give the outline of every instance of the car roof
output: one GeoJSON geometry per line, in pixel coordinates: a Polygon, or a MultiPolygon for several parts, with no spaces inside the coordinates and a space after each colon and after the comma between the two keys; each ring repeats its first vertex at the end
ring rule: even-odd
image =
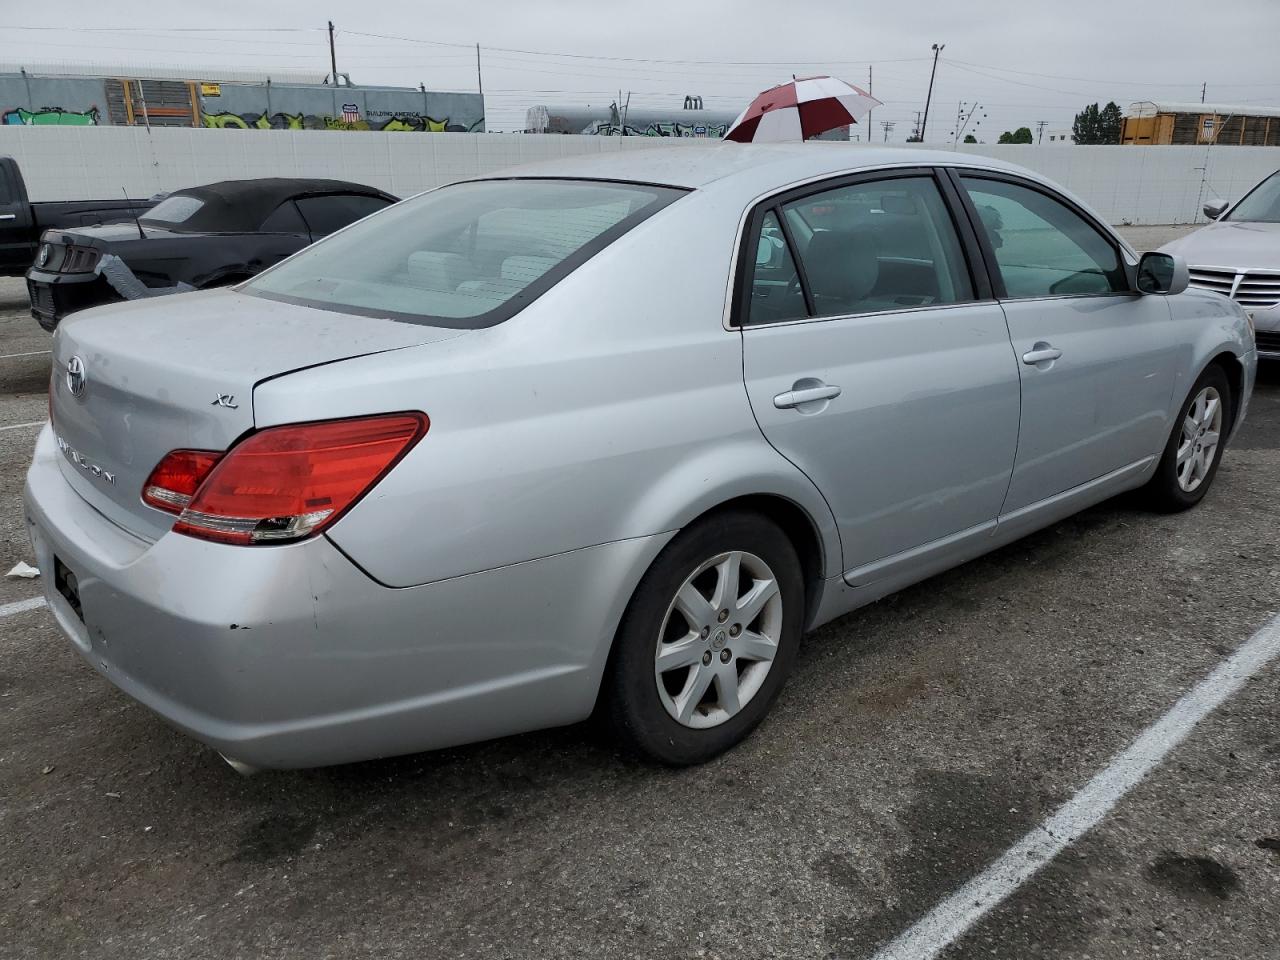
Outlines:
{"type": "MultiPolygon", "coordinates": [[[[383,197],[394,202],[394,197],[372,186],[339,180],[311,178],[259,178],[255,179],[221,181],[173,191],[169,196],[191,196],[204,201],[205,206],[181,226],[185,231],[240,232],[257,230],[268,215],[282,203],[292,198],[317,195],[352,194],[383,197]]],[[[147,215],[143,213],[142,220],[148,220],[147,215]]]]}
{"type": "Polygon", "coordinates": [[[887,148],[835,142],[813,142],[778,144],[741,144],[724,140],[713,144],[658,148],[625,149],[615,152],[568,157],[515,167],[493,175],[498,177],[535,176],[619,180],[697,189],[718,181],[741,177],[756,180],[765,170],[780,183],[847,171],[885,166],[953,164],[1031,174],[1015,165],[970,154],[955,154],[933,149],[887,148]]]}

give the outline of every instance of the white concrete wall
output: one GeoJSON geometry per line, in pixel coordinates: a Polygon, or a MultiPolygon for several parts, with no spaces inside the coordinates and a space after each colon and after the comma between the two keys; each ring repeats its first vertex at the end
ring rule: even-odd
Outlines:
{"type": "MultiPolygon", "coordinates": [[[[0,154],[18,158],[34,200],[140,197],[209,181],[274,175],[333,177],[371,184],[404,196],[450,181],[526,162],[582,153],[675,146],[693,149],[715,147],[715,140],[504,134],[437,134],[307,131],[288,131],[0,126],[0,154]]],[[[1202,220],[1200,202],[1219,196],[1235,200],[1260,179],[1280,168],[1280,147],[1117,147],[1010,145],[967,145],[961,152],[997,157],[1029,167],[1065,185],[1114,223],[1184,223],[1202,220]]],[[[849,150],[868,148],[854,142],[849,150]]]]}

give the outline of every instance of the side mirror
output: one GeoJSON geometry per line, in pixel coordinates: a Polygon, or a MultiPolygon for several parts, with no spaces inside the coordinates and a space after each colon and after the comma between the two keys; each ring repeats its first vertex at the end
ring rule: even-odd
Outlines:
{"type": "Polygon", "coordinates": [[[1205,216],[1211,220],[1216,220],[1225,212],[1229,205],[1229,202],[1224,200],[1206,202],[1202,208],[1205,216]]]}
{"type": "Polygon", "coordinates": [[[1137,272],[1137,289],[1144,294],[1173,295],[1181,293],[1189,287],[1189,271],[1186,261],[1180,256],[1157,252],[1148,252],[1141,257],[1137,272]]]}

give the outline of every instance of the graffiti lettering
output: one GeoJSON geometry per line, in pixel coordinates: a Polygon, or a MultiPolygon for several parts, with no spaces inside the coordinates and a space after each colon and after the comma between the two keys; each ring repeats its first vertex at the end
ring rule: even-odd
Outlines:
{"type": "MultiPolygon", "coordinates": [[[[706,123],[656,122],[640,127],[625,125],[625,136],[666,137],[699,138],[723,138],[728,128],[728,123],[706,123]]],[[[619,125],[614,123],[601,122],[585,132],[606,136],[619,136],[619,125]]]]}
{"type": "Polygon", "coordinates": [[[387,112],[378,112],[375,119],[347,120],[345,111],[343,116],[275,113],[270,115],[253,113],[241,114],[225,112],[203,114],[203,125],[208,128],[225,129],[280,129],[299,130],[303,129],[441,133],[446,132],[467,132],[480,126],[484,119],[477,121],[469,127],[451,122],[448,117],[438,120],[423,114],[395,114],[387,112]]]}
{"type": "Polygon", "coordinates": [[[55,125],[88,126],[99,124],[99,109],[93,106],[82,112],[69,111],[61,107],[44,107],[36,111],[31,111],[21,108],[12,109],[0,116],[0,122],[4,125],[55,125]]]}

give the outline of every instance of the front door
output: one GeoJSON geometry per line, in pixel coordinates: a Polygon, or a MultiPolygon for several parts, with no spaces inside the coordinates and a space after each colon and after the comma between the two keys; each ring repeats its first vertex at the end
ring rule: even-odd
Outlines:
{"type": "Polygon", "coordinates": [[[34,226],[31,220],[32,213],[23,191],[19,189],[6,166],[0,163],[0,274],[15,274],[23,272],[31,265],[35,252],[34,226]]]}
{"type": "Polygon", "coordinates": [[[1071,205],[1037,184],[989,174],[967,173],[960,177],[1000,275],[992,279],[1002,300],[1022,380],[1022,416],[1017,460],[1003,514],[1008,514],[1126,468],[1137,471],[1162,450],[1169,431],[1168,415],[1176,371],[1176,339],[1170,334],[1171,312],[1166,298],[1133,293],[1118,244],[1071,205]]]}
{"type": "Polygon", "coordinates": [[[811,478],[829,502],[839,527],[849,579],[875,580],[877,568],[898,554],[993,526],[1013,467],[1018,427],[1018,374],[1001,308],[992,299],[981,299],[953,217],[932,170],[915,170],[820,185],[767,202],[754,212],[746,241],[755,261],[745,263],[735,315],[742,328],[745,382],[754,413],[769,442],[811,478]]]}

